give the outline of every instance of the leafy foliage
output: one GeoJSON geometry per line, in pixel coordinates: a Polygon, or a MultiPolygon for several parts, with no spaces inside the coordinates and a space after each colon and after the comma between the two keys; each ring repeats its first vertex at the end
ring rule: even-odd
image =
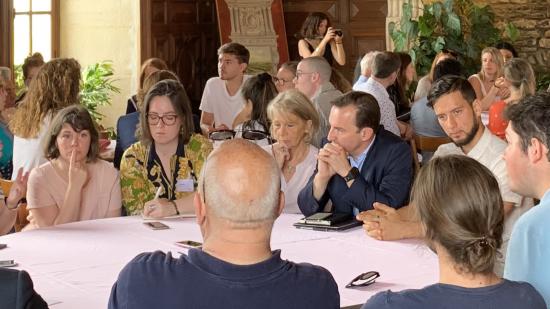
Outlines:
{"type": "Polygon", "coordinates": [[[537,81],[536,87],[537,91],[546,91],[549,89],[550,81],[550,72],[546,71],[541,71],[543,72],[538,72],[536,78],[536,83],[537,81]]]}
{"type": "Polygon", "coordinates": [[[98,111],[100,106],[104,106],[111,105],[110,97],[111,93],[120,93],[120,89],[114,85],[115,80],[112,79],[113,74],[112,61],[103,61],[98,63],[87,66],[82,73],[82,77],[80,85],[80,99],[82,104],[88,109],[94,119],[98,124],[103,118],[105,116],[98,111]]]}
{"type": "Polygon", "coordinates": [[[16,92],[17,96],[18,96],[23,92],[25,88],[23,72],[22,67],[22,65],[16,65],[15,64],[14,69],[16,92]]]}
{"type": "MultiPolygon", "coordinates": [[[[408,51],[416,65],[417,72],[421,75],[427,74],[435,55],[443,49],[450,49],[461,55],[460,59],[463,63],[466,73],[471,74],[478,71],[480,66],[480,53],[483,48],[494,45],[497,41],[501,39],[500,32],[494,25],[494,14],[490,6],[477,6],[470,0],[443,0],[433,2],[429,4],[424,4],[423,13],[417,20],[412,20],[412,6],[410,2],[404,3],[402,17],[398,24],[391,22],[388,26],[390,34],[395,46],[395,51],[408,51]]],[[[505,32],[510,40],[514,41],[520,33],[511,23],[505,26],[505,32]]]]}

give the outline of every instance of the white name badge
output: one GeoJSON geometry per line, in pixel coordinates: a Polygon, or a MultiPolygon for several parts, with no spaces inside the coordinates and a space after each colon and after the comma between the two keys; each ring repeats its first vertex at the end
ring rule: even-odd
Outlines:
{"type": "Polygon", "coordinates": [[[178,179],[176,185],[176,191],[179,192],[193,192],[194,190],[194,183],[192,179],[178,179]]]}

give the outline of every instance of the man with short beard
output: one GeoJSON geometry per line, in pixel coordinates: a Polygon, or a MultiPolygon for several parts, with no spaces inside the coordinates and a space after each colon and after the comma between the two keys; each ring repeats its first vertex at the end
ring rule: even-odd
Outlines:
{"type": "MultiPolygon", "coordinates": [[[[455,154],[468,156],[476,160],[492,171],[498,181],[504,203],[505,223],[503,237],[503,244],[500,251],[502,255],[495,265],[495,272],[502,276],[506,249],[514,223],[522,214],[533,206],[533,200],[529,198],[523,198],[510,190],[508,183],[506,167],[502,156],[506,147],[506,143],[491,133],[481,122],[481,106],[470,83],[463,77],[448,75],[436,81],[429,92],[428,99],[428,106],[432,107],[441,126],[452,142],[439,146],[433,157],[455,154]]],[[[370,236],[383,240],[388,240],[423,237],[423,233],[420,224],[416,219],[410,207],[403,207],[397,211],[382,204],[374,204],[375,210],[364,212],[358,215],[358,219],[364,221],[364,228],[370,236]]]]}

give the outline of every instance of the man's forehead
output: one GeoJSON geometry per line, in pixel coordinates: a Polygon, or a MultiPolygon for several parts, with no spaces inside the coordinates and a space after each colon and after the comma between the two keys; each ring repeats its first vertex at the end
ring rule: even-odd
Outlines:
{"type": "Polygon", "coordinates": [[[236,62],[237,58],[234,54],[227,53],[223,53],[221,54],[220,54],[218,58],[220,59],[227,60],[235,60],[236,62]]]}
{"type": "Polygon", "coordinates": [[[308,69],[308,67],[307,63],[301,62],[299,62],[297,66],[297,71],[303,71],[308,69]]]}
{"type": "Polygon", "coordinates": [[[443,95],[436,100],[433,106],[435,112],[438,113],[447,112],[453,110],[457,108],[465,107],[471,109],[473,108],[470,103],[464,98],[460,92],[456,91],[451,93],[443,95]]]}

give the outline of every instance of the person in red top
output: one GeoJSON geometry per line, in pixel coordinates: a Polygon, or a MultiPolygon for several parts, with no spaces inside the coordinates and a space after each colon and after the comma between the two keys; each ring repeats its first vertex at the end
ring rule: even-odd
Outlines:
{"type": "Polygon", "coordinates": [[[523,98],[529,95],[533,95],[535,92],[535,77],[534,72],[531,66],[526,60],[519,58],[513,58],[506,62],[503,69],[504,73],[504,77],[498,78],[495,82],[495,86],[499,88],[506,87],[510,89],[510,95],[507,99],[499,101],[491,105],[489,112],[489,122],[488,127],[491,132],[501,138],[505,140],[505,130],[509,122],[503,117],[503,112],[507,105],[508,104],[514,104],[523,98]]]}

